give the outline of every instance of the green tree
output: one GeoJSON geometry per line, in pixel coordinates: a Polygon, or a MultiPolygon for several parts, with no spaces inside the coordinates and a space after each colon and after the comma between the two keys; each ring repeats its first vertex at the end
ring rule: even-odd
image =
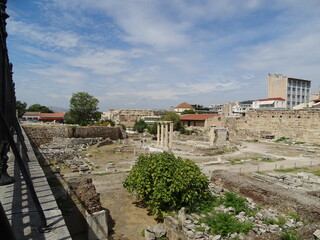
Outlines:
{"type": "Polygon", "coordinates": [[[157,134],[157,122],[154,122],[150,127],[149,125],[148,130],[150,134],[157,134]]]}
{"type": "Polygon", "coordinates": [[[195,114],[196,112],[194,110],[190,109],[186,110],[185,109],[182,113],[181,111],[181,115],[190,114],[195,114]]]}
{"type": "Polygon", "coordinates": [[[140,120],[136,122],[133,128],[134,130],[140,132],[138,133],[143,133],[145,129],[149,128],[148,127],[147,123],[143,120],[141,118],[140,120]]]}
{"type": "Polygon", "coordinates": [[[191,206],[209,198],[210,194],[209,193],[208,186],[209,182],[206,176],[202,174],[198,166],[190,160],[177,157],[170,153],[164,152],[165,153],[158,154],[140,155],[136,164],[132,169],[122,185],[130,192],[135,192],[141,200],[145,201],[149,209],[155,214],[161,217],[163,212],[166,211],[176,210],[184,206],[191,206]]]}
{"type": "Polygon", "coordinates": [[[184,128],[180,120],[180,116],[177,113],[173,112],[167,112],[166,115],[162,116],[161,119],[163,121],[173,121],[174,125],[174,126],[173,130],[176,131],[180,131],[184,128]]]}
{"type": "Polygon", "coordinates": [[[68,113],[67,114],[67,118],[69,118],[72,122],[80,124],[85,124],[89,122],[87,121],[97,120],[100,118],[101,114],[98,110],[97,106],[99,102],[99,100],[90,95],[86,92],[79,92],[73,94],[70,100],[70,109],[68,113]]]}
{"type": "Polygon", "coordinates": [[[34,104],[32,105],[25,111],[30,112],[35,112],[48,113],[52,113],[54,112],[47,107],[39,104],[34,104]]]}
{"type": "Polygon", "coordinates": [[[196,110],[204,110],[208,111],[210,109],[208,107],[204,107],[203,105],[196,104],[192,104],[194,105],[190,105],[196,110]]]}
{"type": "Polygon", "coordinates": [[[21,118],[24,114],[26,111],[27,104],[26,102],[22,102],[18,100],[17,102],[16,100],[16,109],[18,112],[18,118],[21,118]]]}

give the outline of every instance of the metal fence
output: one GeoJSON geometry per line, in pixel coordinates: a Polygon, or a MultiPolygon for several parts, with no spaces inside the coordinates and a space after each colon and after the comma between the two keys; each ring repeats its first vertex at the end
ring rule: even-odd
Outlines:
{"type": "MultiPolygon", "coordinates": [[[[13,184],[14,180],[7,172],[8,151],[11,149],[18,164],[24,180],[33,200],[42,222],[41,227],[47,227],[46,219],[35,191],[26,166],[28,160],[27,148],[25,144],[21,129],[16,116],[16,106],[15,85],[12,78],[12,65],[9,60],[6,40],[7,36],[6,25],[6,20],[9,16],[6,12],[6,0],[0,0],[0,69],[1,73],[0,80],[0,185],[13,184]]],[[[8,226],[8,220],[3,218],[6,216],[2,207],[0,207],[0,227],[2,234],[4,234],[5,239],[14,239],[12,231],[8,226]]]]}

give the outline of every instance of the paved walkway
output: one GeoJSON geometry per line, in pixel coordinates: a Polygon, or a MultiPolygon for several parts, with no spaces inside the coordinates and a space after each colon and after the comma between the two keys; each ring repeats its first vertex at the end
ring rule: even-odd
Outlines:
{"type": "Polygon", "coordinates": [[[14,157],[11,151],[9,154],[9,164],[8,173],[16,179],[15,183],[8,185],[0,186],[0,200],[12,227],[14,233],[17,239],[26,239],[45,240],[49,239],[56,240],[58,239],[63,240],[71,239],[69,232],[66,226],[61,212],[58,207],[43,171],[39,164],[37,159],[32,150],[31,146],[26,137],[25,136],[27,146],[29,150],[28,153],[30,160],[27,164],[37,196],[40,202],[46,218],[48,227],[45,229],[40,229],[40,219],[32,199],[20,172],[18,164],[14,162],[14,157]]]}

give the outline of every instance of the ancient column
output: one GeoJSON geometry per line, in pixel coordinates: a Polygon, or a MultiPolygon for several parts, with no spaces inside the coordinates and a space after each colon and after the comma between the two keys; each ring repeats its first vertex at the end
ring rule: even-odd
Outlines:
{"type": "Polygon", "coordinates": [[[164,145],[164,124],[165,123],[161,122],[161,136],[160,134],[161,138],[161,147],[165,146],[164,145]]]}
{"type": "Polygon", "coordinates": [[[173,122],[170,122],[170,126],[169,141],[169,149],[172,150],[173,138],[173,122]]]}
{"type": "Polygon", "coordinates": [[[161,123],[157,122],[157,146],[161,145],[160,144],[160,124],[161,123]]]}
{"type": "Polygon", "coordinates": [[[165,133],[164,131],[165,137],[165,147],[167,150],[168,146],[168,122],[165,122],[165,133]]]}

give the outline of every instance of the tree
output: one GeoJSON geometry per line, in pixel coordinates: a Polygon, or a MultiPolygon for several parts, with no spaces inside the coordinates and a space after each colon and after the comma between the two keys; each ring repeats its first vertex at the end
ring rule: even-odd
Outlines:
{"type": "Polygon", "coordinates": [[[204,107],[203,105],[196,104],[192,104],[194,105],[190,105],[196,110],[204,110],[208,111],[210,109],[208,107],[204,107]]]}
{"type": "Polygon", "coordinates": [[[101,114],[98,110],[97,106],[99,102],[99,100],[90,95],[86,92],[79,92],[73,94],[70,100],[70,109],[67,115],[68,118],[75,123],[81,124],[85,124],[89,122],[87,121],[97,120],[100,118],[101,114]]]}
{"type": "Polygon", "coordinates": [[[140,132],[138,133],[143,133],[146,128],[148,128],[148,126],[146,122],[144,120],[140,119],[139,121],[135,123],[133,128],[134,130],[140,132]]]}
{"type": "Polygon", "coordinates": [[[183,110],[185,111],[181,112],[181,115],[190,114],[195,114],[196,112],[195,111],[191,109],[186,109],[188,110],[183,110]]]}
{"type": "Polygon", "coordinates": [[[177,113],[173,112],[167,112],[166,115],[162,116],[161,119],[163,121],[173,121],[174,125],[174,126],[173,130],[176,131],[180,131],[184,128],[180,120],[180,116],[177,113]]]}
{"type": "Polygon", "coordinates": [[[48,113],[52,113],[54,112],[47,107],[39,104],[34,104],[30,106],[26,111],[31,112],[35,112],[48,113]]]}
{"type": "Polygon", "coordinates": [[[190,160],[177,157],[170,153],[165,152],[160,154],[155,153],[147,155],[140,155],[136,163],[125,180],[123,186],[130,192],[135,192],[141,200],[145,201],[148,207],[153,213],[161,217],[164,210],[167,211],[177,210],[184,206],[188,207],[206,200],[210,197],[208,186],[209,182],[206,176],[202,174],[198,166],[190,160]]]}
{"type": "Polygon", "coordinates": [[[149,125],[148,130],[150,134],[157,134],[157,122],[154,122],[150,127],[149,125]]]}
{"type": "Polygon", "coordinates": [[[18,118],[21,118],[24,114],[26,111],[27,104],[26,102],[22,102],[18,100],[17,102],[16,100],[16,109],[18,112],[18,118]]]}

